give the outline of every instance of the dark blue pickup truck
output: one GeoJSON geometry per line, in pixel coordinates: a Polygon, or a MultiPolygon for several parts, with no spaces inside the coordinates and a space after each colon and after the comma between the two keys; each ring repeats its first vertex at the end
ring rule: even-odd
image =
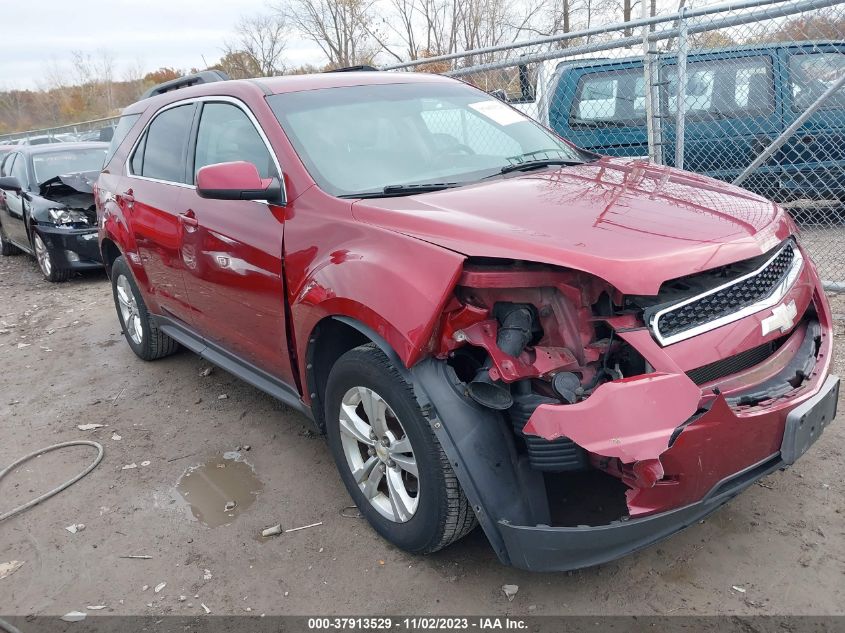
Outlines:
{"type": "MultiPolygon", "coordinates": [[[[688,80],[685,95],[685,169],[731,182],[747,165],[845,71],[845,43],[832,41],[758,45],[691,51],[688,57],[688,80]]],[[[622,156],[648,155],[645,109],[645,84],[642,58],[617,59],[559,60],[545,63],[538,74],[535,98],[514,104],[580,147],[601,153],[622,156]]],[[[800,200],[845,200],[845,89],[828,100],[743,186],[778,202],[800,200]]],[[[663,129],[663,162],[673,165],[677,101],[677,58],[673,55],[660,59],[658,86],[663,129]]]]}

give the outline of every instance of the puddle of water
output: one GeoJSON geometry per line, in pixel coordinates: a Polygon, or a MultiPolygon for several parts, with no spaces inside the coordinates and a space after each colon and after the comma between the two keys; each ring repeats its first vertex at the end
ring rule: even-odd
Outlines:
{"type": "Polygon", "coordinates": [[[216,527],[229,524],[241,513],[250,507],[263,487],[262,483],[257,477],[251,465],[245,462],[239,452],[232,451],[214,457],[197,466],[189,467],[177,483],[176,490],[197,520],[209,527],[216,527]]]}

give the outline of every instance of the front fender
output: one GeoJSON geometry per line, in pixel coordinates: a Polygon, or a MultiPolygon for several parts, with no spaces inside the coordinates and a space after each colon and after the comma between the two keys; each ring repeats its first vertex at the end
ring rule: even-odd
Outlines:
{"type": "Polygon", "coordinates": [[[395,352],[405,367],[411,367],[429,351],[431,336],[440,314],[451,295],[463,268],[464,256],[407,236],[355,221],[348,213],[339,213],[330,220],[316,208],[312,214],[304,195],[297,202],[296,219],[286,224],[285,245],[285,268],[288,295],[301,375],[306,375],[306,351],[308,340],[319,322],[328,317],[347,317],[366,326],[383,338],[395,352]]]}

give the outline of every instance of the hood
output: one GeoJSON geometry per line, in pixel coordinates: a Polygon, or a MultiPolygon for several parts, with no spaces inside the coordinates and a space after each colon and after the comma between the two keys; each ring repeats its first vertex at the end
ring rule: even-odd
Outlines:
{"type": "Polygon", "coordinates": [[[664,281],[763,254],[792,233],[793,223],[777,205],[749,192],[717,180],[634,159],[603,159],[583,165],[504,177],[464,187],[413,196],[355,201],[353,208],[355,219],[424,240],[468,256],[521,260],[567,267],[596,275],[626,294],[655,295],[664,281]]]}
{"type": "Polygon", "coordinates": [[[93,194],[93,187],[99,175],[98,171],[92,172],[82,172],[59,175],[44,182],[39,185],[41,195],[48,197],[48,193],[53,189],[65,187],[69,188],[79,193],[88,194],[93,194]]]}

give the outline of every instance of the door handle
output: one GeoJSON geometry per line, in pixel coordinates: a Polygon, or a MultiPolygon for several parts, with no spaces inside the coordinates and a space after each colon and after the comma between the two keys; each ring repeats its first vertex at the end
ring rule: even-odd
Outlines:
{"type": "Polygon", "coordinates": [[[193,210],[190,209],[184,213],[179,214],[179,219],[181,223],[185,226],[189,228],[196,228],[198,225],[198,221],[193,210]]]}

